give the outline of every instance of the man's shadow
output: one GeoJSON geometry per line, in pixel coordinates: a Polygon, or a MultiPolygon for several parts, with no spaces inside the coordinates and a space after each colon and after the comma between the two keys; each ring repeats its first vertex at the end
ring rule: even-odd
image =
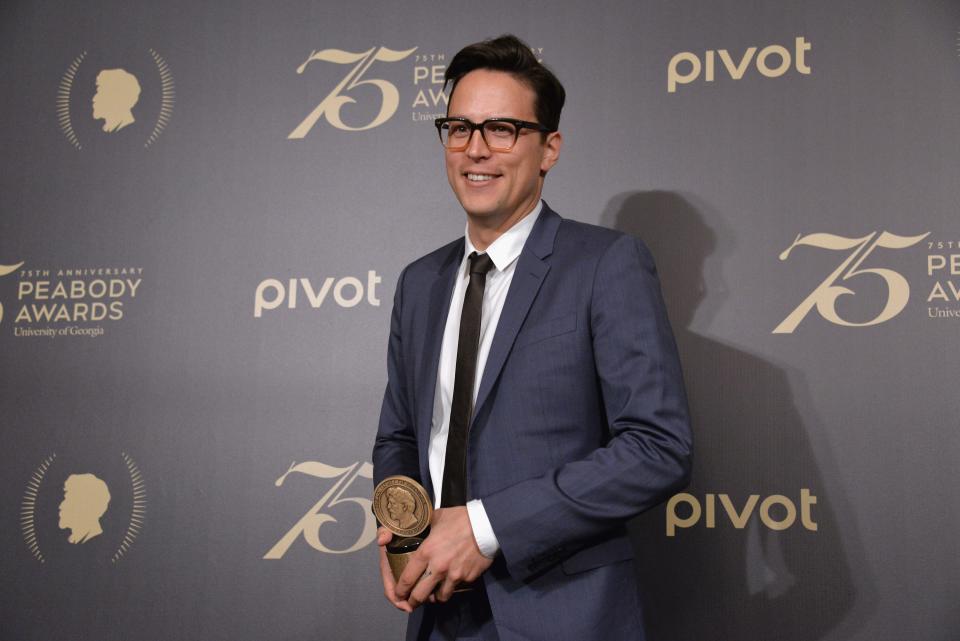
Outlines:
{"type": "MultiPolygon", "coordinates": [[[[758,356],[695,331],[708,326],[727,296],[720,268],[735,239],[723,226],[718,215],[708,216],[714,230],[703,219],[707,207],[673,192],[625,192],[609,202],[601,223],[642,239],[653,253],[684,370],[694,432],[695,458],[691,485],[685,491],[697,498],[703,510],[700,521],[667,537],[665,506],[657,507],[631,523],[648,637],[653,640],[810,641],[857,627],[875,602],[865,579],[854,582],[850,567],[865,568],[852,515],[838,482],[838,470],[823,437],[814,440],[821,448],[814,454],[810,437],[824,434],[801,372],[782,368],[758,356]],[[751,496],[786,495],[797,507],[796,521],[790,528],[775,532],[762,522],[758,503],[744,529],[736,529],[721,502],[719,495],[726,494],[739,512],[751,496]],[[818,499],[810,511],[817,531],[803,527],[800,489],[807,488],[818,499]],[[715,528],[706,527],[707,493],[715,495],[715,528]]],[[[783,520],[787,510],[775,505],[769,515],[783,520]]],[[[682,518],[692,515],[689,505],[676,510],[682,518]]]]}

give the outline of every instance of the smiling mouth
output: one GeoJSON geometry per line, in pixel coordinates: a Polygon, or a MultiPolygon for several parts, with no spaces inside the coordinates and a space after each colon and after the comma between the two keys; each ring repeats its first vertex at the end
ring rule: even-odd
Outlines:
{"type": "Polygon", "coordinates": [[[478,173],[468,173],[470,172],[464,174],[466,178],[469,182],[476,183],[480,183],[487,182],[493,179],[498,177],[498,175],[478,173]]]}

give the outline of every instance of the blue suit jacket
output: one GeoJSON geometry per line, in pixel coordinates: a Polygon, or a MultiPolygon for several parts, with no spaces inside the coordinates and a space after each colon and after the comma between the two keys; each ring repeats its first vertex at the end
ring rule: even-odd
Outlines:
{"type": "MultiPolygon", "coordinates": [[[[640,241],[618,232],[561,218],[545,205],[521,253],[482,376],[468,440],[468,498],[481,498],[502,550],[483,577],[500,639],[610,641],[643,638],[639,603],[625,521],[654,506],[685,485],[689,477],[692,447],[686,398],[675,344],[667,319],[652,258],[640,241]]],[[[441,343],[456,272],[464,253],[462,238],[412,263],[401,274],[395,294],[388,353],[388,380],[373,455],[375,483],[393,474],[411,475],[432,492],[427,456],[441,343]]],[[[407,639],[416,638],[423,608],[411,615],[407,639]]]]}

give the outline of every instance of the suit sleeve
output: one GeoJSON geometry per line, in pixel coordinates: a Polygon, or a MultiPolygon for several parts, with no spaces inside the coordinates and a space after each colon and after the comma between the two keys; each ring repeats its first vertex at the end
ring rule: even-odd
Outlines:
{"type": "Polygon", "coordinates": [[[663,303],[653,261],[647,249],[634,237],[622,236],[612,243],[597,261],[590,298],[590,317],[594,364],[610,437],[606,446],[595,450],[581,460],[571,461],[536,478],[529,479],[482,498],[511,575],[520,581],[622,527],[626,520],[654,506],[688,483],[692,458],[692,441],[686,397],[678,355],[663,303]]]}
{"type": "Polygon", "coordinates": [[[399,276],[392,308],[387,362],[388,378],[381,409],[378,428],[372,455],[375,485],[388,476],[402,474],[420,481],[417,444],[407,378],[408,369],[404,361],[403,328],[403,292],[406,269],[399,276]]]}

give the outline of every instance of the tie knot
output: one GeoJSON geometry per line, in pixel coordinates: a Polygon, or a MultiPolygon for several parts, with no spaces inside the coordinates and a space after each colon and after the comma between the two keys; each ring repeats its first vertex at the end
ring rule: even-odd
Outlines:
{"type": "Polygon", "coordinates": [[[477,254],[476,252],[472,252],[469,257],[470,263],[470,274],[485,274],[493,268],[493,262],[488,254],[477,254]]]}

